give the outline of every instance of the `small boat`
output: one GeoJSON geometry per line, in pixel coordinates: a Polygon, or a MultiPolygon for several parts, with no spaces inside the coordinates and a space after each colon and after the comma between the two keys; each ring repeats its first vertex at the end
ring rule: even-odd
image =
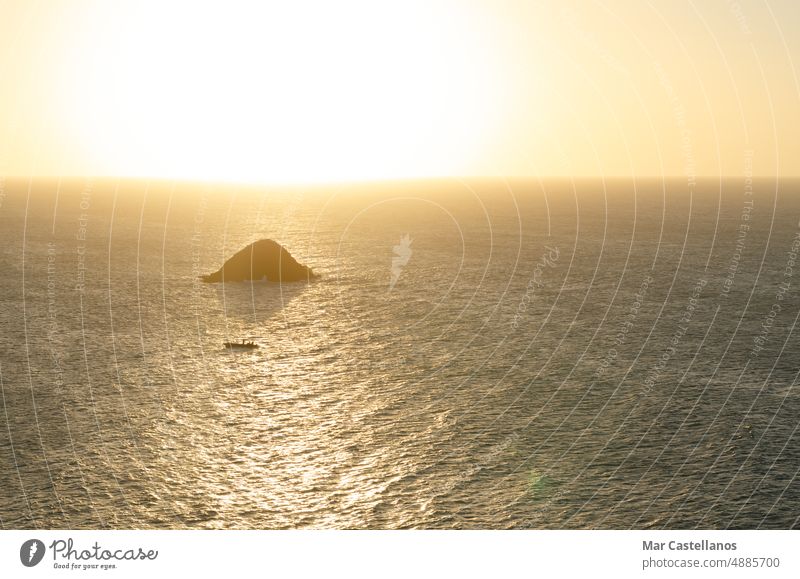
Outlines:
{"type": "Polygon", "coordinates": [[[248,350],[260,348],[258,345],[251,341],[246,341],[242,340],[241,342],[224,342],[224,347],[229,350],[248,350]]]}

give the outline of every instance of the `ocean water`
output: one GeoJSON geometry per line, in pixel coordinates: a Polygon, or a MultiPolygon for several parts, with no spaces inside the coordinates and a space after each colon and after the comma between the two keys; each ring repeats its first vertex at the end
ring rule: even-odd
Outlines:
{"type": "Polygon", "coordinates": [[[0,192],[0,524],[4,528],[797,528],[800,514],[799,357],[796,325],[800,311],[800,184],[796,181],[551,181],[451,180],[311,187],[256,187],[135,181],[6,179],[0,192]],[[248,243],[273,238],[323,277],[310,283],[203,284],[197,280],[248,243]],[[225,352],[224,340],[256,340],[258,351],[225,352]]]}

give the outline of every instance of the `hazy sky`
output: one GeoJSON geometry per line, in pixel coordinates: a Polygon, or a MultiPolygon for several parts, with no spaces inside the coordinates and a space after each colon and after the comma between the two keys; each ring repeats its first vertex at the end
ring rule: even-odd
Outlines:
{"type": "Polygon", "coordinates": [[[538,1],[512,0],[279,2],[65,1],[0,0],[0,175],[126,175],[250,181],[313,181],[459,175],[740,175],[750,170],[759,175],[800,175],[800,3],[796,0],[668,0],[538,1]]]}

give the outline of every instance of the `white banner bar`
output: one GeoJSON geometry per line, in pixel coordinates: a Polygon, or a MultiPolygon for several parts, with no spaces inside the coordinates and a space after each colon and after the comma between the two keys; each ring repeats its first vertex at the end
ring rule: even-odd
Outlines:
{"type": "Polygon", "coordinates": [[[120,579],[129,577],[244,576],[285,577],[414,577],[551,577],[570,576],[603,577],[742,577],[800,578],[800,534],[792,531],[320,531],[34,531],[0,531],[0,577],[106,577],[120,579]]]}

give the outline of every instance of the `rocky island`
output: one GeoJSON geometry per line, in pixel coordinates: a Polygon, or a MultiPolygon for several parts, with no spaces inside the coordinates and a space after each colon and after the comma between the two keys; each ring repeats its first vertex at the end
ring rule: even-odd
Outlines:
{"type": "Polygon", "coordinates": [[[255,242],[247,246],[228,259],[218,271],[210,274],[201,276],[202,281],[209,283],[253,281],[289,282],[308,281],[317,277],[310,268],[297,262],[286,249],[276,242],[270,239],[263,239],[255,242]]]}

